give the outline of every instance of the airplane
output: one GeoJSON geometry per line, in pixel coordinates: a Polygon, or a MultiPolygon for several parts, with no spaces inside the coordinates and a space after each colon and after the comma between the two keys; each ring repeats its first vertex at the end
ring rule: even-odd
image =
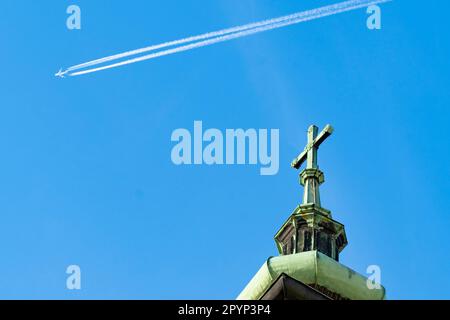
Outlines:
{"type": "Polygon", "coordinates": [[[64,75],[67,74],[67,71],[65,71],[63,72],[61,68],[55,75],[57,77],[64,78],[64,75]]]}

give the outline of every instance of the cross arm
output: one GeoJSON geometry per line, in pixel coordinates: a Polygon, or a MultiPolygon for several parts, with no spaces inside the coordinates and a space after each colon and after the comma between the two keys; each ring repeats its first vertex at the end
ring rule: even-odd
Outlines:
{"type": "Polygon", "coordinates": [[[317,137],[314,142],[314,145],[318,148],[323,141],[329,136],[333,133],[334,130],[332,126],[328,124],[321,132],[317,137]]]}
{"type": "Polygon", "coordinates": [[[292,167],[296,169],[299,169],[300,167],[306,159],[307,158],[307,154],[308,150],[305,149],[297,158],[292,161],[291,166],[292,167]]]}

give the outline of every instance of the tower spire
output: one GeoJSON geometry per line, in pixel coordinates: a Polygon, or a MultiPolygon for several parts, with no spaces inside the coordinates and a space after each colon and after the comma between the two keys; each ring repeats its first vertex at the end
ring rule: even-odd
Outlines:
{"type": "Polygon", "coordinates": [[[347,241],[344,228],[342,224],[332,219],[330,211],[321,206],[319,187],[324,181],[324,175],[317,163],[317,152],[321,144],[332,134],[334,130],[332,126],[328,124],[319,134],[317,126],[311,125],[308,130],[307,137],[308,139],[307,144],[302,153],[292,161],[291,166],[296,169],[300,169],[301,165],[306,162],[306,168],[300,172],[300,182],[304,187],[304,192],[302,204],[295,209],[291,216],[281,228],[275,236],[275,240],[277,244],[279,252],[283,255],[315,250],[323,253],[336,260],[339,260],[339,254],[346,245],[347,241]]]}

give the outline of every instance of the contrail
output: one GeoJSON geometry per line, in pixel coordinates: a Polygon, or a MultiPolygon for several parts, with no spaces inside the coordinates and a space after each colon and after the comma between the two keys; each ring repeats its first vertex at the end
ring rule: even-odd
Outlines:
{"type": "Polygon", "coordinates": [[[357,9],[371,5],[393,1],[391,0],[352,0],[343,2],[297,13],[281,17],[221,30],[207,33],[182,39],[159,44],[106,57],[70,67],[64,71],[60,70],[61,71],[55,75],[60,76],[67,74],[70,76],[76,76],[113,68],[176,53],[194,49],[254,34],[295,24],[357,9]],[[74,71],[116,60],[172,46],[178,47],[161,51],[116,63],[95,68],[74,72],[74,71]],[[191,43],[187,45],[178,46],[185,43],[191,43]]]}
{"type": "Polygon", "coordinates": [[[114,55],[73,66],[66,70],[69,71],[86,67],[114,60],[155,50],[163,48],[206,39],[242,31],[254,28],[281,22],[307,16],[314,13],[317,11],[324,11],[337,10],[357,4],[365,3],[364,7],[374,3],[374,0],[353,0],[327,6],[320,8],[292,14],[259,22],[253,23],[212,32],[207,33],[182,39],[163,43],[155,45],[114,55]]]}

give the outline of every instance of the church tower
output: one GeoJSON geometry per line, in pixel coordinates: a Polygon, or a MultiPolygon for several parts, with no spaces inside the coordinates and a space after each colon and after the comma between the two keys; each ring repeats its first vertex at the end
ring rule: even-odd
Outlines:
{"type": "Polygon", "coordinates": [[[344,225],[333,219],[330,211],[321,206],[319,187],[324,181],[324,174],[319,168],[317,162],[317,154],[319,147],[333,132],[333,128],[328,124],[319,134],[317,127],[313,125],[308,128],[307,144],[303,152],[292,162],[291,166],[299,170],[304,162],[306,165],[299,175],[300,184],[304,187],[304,191],[302,204],[297,207],[275,235],[275,241],[280,255],[268,259],[237,298],[244,300],[264,300],[273,299],[296,300],[312,300],[373,299],[377,300],[385,298],[385,289],[380,285],[368,285],[368,279],[345,266],[339,263],[339,255],[347,244],[347,240],[344,225]]]}

